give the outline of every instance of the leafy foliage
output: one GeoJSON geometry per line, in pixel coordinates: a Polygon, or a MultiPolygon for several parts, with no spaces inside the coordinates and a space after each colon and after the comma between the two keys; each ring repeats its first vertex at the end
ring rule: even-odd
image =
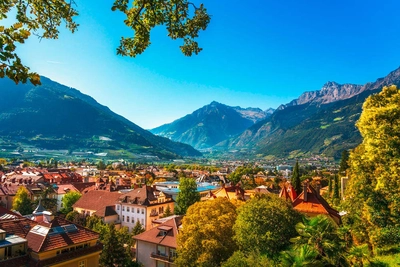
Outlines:
{"type": "Polygon", "coordinates": [[[233,184],[237,184],[237,183],[241,182],[244,188],[248,187],[253,188],[256,186],[256,182],[254,176],[256,174],[261,171],[263,171],[263,169],[259,167],[254,167],[250,165],[246,165],[244,166],[238,166],[235,170],[234,172],[230,173],[227,177],[233,184]],[[245,179],[248,178],[250,179],[245,179]]]}
{"type": "Polygon", "coordinates": [[[85,225],[86,219],[86,217],[82,214],[76,211],[69,211],[71,212],[67,213],[65,218],[70,221],[76,224],[83,225],[85,225]]]}
{"type": "Polygon", "coordinates": [[[220,266],[225,267],[238,267],[236,266],[245,267],[251,267],[255,266],[260,267],[267,267],[276,266],[273,261],[269,259],[264,255],[260,255],[259,253],[255,252],[248,253],[244,253],[241,251],[235,251],[233,255],[226,261],[220,266]]]}
{"type": "Polygon", "coordinates": [[[178,235],[178,248],[177,250],[178,256],[175,262],[178,266],[185,266],[189,267],[200,266],[218,266],[232,255],[236,248],[235,242],[232,241],[233,232],[232,228],[236,218],[236,209],[234,205],[225,198],[217,198],[217,199],[204,202],[197,202],[188,208],[186,215],[183,219],[183,226],[178,235]]]}
{"type": "Polygon", "coordinates": [[[326,266],[316,257],[318,257],[318,253],[314,248],[307,244],[303,244],[305,245],[301,245],[298,249],[294,249],[289,251],[285,251],[281,253],[281,259],[280,257],[282,267],[319,267],[326,266]]]}
{"type": "Polygon", "coordinates": [[[76,30],[78,25],[72,19],[78,15],[77,11],[73,8],[74,2],[62,0],[40,1],[20,0],[22,1],[1,1],[0,6],[0,20],[6,19],[9,15],[14,14],[16,23],[8,27],[0,25],[0,78],[8,77],[16,83],[26,83],[28,79],[32,84],[36,85],[40,84],[40,78],[38,74],[30,71],[28,67],[23,65],[15,50],[18,44],[23,44],[32,35],[36,35],[41,38],[54,39],[58,39],[59,28],[62,23],[72,32],[76,30]]]}
{"type": "Polygon", "coordinates": [[[241,251],[249,252],[253,251],[257,251],[270,257],[275,255],[285,247],[290,244],[289,239],[296,235],[295,224],[300,221],[301,217],[292,207],[291,204],[271,194],[253,198],[247,202],[238,209],[238,216],[233,229],[235,233],[234,238],[238,245],[241,251]]]}
{"type": "Polygon", "coordinates": [[[63,198],[62,201],[63,207],[61,211],[62,213],[66,214],[72,211],[73,210],[72,205],[77,201],[80,199],[81,195],[79,192],[71,191],[67,193],[66,193],[63,198]]]}
{"type": "MultiPolygon", "coordinates": [[[[29,80],[34,85],[40,85],[40,76],[36,73],[30,72],[28,67],[23,64],[16,52],[17,45],[25,43],[32,34],[40,38],[57,39],[59,34],[59,28],[63,23],[73,34],[79,25],[73,19],[79,14],[74,7],[76,2],[63,0],[41,1],[22,0],[20,1],[1,1],[0,6],[0,20],[6,19],[13,14],[15,23],[8,27],[0,25],[0,78],[8,77],[16,83],[25,83],[29,80]]],[[[171,39],[184,39],[184,44],[180,47],[183,54],[187,56],[199,53],[202,49],[195,40],[199,34],[200,30],[205,30],[210,21],[210,17],[202,3],[197,7],[192,3],[185,0],[173,1],[167,1],[155,0],[149,1],[137,0],[133,1],[125,0],[115,0],[112,7],[113,11],[118,10],[126,15],[125,24],[135,32],[133,37],[121,38],[120,45],[117,50],[117,54],[133,57],[143,52],[150,44],[150,32],[156,26],[165,24],[171,39]],[[132,7],[128,7],[131,1],[132,7]]]]}
{"type": "Polygon", "coordinates": [[[171,209],[169,205],[168,205],[165,210],[161,217],[159,218],[163,218],[168,217],[172,215],[173,215],[171,211],[171,209]]]}
{"type": "Polygon", "coordinates": [[[118,10],[124,13],[126,16],[125,24],[134,31],[134,36],[129,38],[122,38],[116,53],[125,56],[135,56],[142,53],[150,44],[150,31],[156,26],[161,25],[165,25],[168,32],[168,36],[173,39],[183,39],[184,43],[180,48],[184,55],[191,56],[193,53],[198,54],[202,49],[195,40],[198,36],[200,30],[205,30],[210,21],[210,17],[202,3],[197,7],[191,2],[185,0],[173,1],[167,1],[157,0],[149,1],[137,0],[132,2],[132,7],[128,8],[129,0],[115,0],[112,10],[118,10]]]}
{"type": "MultiPolygon", "coordinates": [[[[299,254],[304,253],[308,250],[314,250],[315,258],[316,261],[319,257],[325,265],[338,266],[342,266],[341,263],[345,262],[344,257],[339,251],[343,251],[343,244],[338,233],[336,224],[328,217],[324,215],[317,215],[319,216],[308,219],[304,218],[303,221],[296,224],[296,230],[299,236],[290,240],[292,242],[300,249],[299,254]],[[304,247],[306,245],[309,247],[304,247]]],[[[311,251],[310,254],[314,254],[311,251]]]]}
{"type": "Polygon", "coordinates": [[[51,186],[47,186],[42,192],[39,198],[34,201],[32,205],[36,206],[39,204],[39,200],[40,201],[44,208],[48,211],[51,211],[54,215],[57,211],[57,199],[52,197],[51,195],[56,193],[55,192],[54,188],[50,185],[51,186]]]}
{"type": "Polygon", "coordinates": [[[177,206],[175,209],[175,213],[178,214],[184,215],[189,207],[200,200],[200,194],[197,190],[197,185],[195,180],[191,178],[187,178],[183,177],[179,179],[179,188],[180,190],[177,196],[176,200],[177,206]]]}
{"type": "Polygon", "coordinates": [[[347,222],[354,230],[354,237],[360,242],[367,242],[371,244],[375,251],[386,247],[397,246],[400,242],[400,188],[400,168],[397,168],[400,164],[400,93],[396,86],[383,87],[382,92],[369,97],[363,105],[363,111],[357,125],[364,140],[350,155],[349,183],[346,192],[346,201],[344,205],[349,213],[347,222]]]}
{"type": "Polygon", "coordinates": [[[145,230],[142,225],[138,220],[132,230],[132,236],[137,235],[145,231],[145,230]]]}
{"type": "Polygon", "coordinates": [[[106,225],[106,232],[102,235],[101,240],[103,244],[103,250],[100,256],[100,266],[122,266],[126,263],[127,259],[127,252],[124,247],[122,242],[121,237],[116,229],[114,224],[109,224],[111,225],[106,225]]]}
{"type": "Polygon", "coordinates": [[[33,204],[30,198],[28,190],[23,186],[19,186],[19,187],[15,196],[13,200],[12,208],[17,211],[21,213],[23,215],[32,214],[33,209],[32,208],[32,204],[33,204]]]}

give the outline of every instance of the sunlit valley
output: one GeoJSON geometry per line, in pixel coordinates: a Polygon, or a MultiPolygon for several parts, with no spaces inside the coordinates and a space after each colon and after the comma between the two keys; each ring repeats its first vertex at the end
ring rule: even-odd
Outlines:
{"type": "Polygon", "coordinates": [[[333,3],[288,1],[265,3],[254,1],[239,4],[225,1],[190,2],[186,1],[121,1],[93,3],[89,1],[23,1],[0,2],[0,266],[202,267],[389,266],[400,266],[400,74],[398,44],[400,27],[396,19],[399,3],[339,2],[333,3]]]}

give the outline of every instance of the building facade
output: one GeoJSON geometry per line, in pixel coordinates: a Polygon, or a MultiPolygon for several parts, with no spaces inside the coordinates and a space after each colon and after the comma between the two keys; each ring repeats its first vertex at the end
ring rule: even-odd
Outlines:
{"type": "Polygon", "coordinates": [[[147,230],[151,229],[154,225],[152,221],[158,219],[164,215],[165,211],[169,208],[170,212],[174,213],[174,202],[171,196],[160,191],[152,187],[144,185],[143,187],[137,188],[121,196],[115,206],[116,211],[120,218],[122,227],[128,227],[131,231],[137,222],[141,223],[143,227],[147,230]]]}

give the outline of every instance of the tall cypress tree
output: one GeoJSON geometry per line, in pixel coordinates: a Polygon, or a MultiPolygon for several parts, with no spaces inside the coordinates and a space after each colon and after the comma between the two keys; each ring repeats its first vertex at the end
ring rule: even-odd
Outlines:
{"type": "Polygon", "coordinates": [[[343,150],[341,155],[341,159],[340,163],[339,170],[340,175],[346,175],[346,171],[349,167],[348,161],[349,159],[349,151],[347,150],[343,150]]]}
{"type": "Polygon", "coordinates": [[[108,228],[101,241],[103,244],[103,250],[100,256],[100,264],[103,266],[123,266],[127,260],[128,256],[123,244],[120,239],[117,231],[114,224],[110,224],[107,228],[108,228]]]}
{"type": "Polygon", "coordinates": [[[301,185],[300,174],[298,161],[297,160],[293,171],[291,182],[297,194],[300,194],[302,190],[301,185]]]}
{"type": "Polygon", "coordinates": [[[340,197],[339,188],[339,179],[337,173],[334,177],[334,188],[333,197],[334,201],[336,199],[337,201],[340,197]]]}

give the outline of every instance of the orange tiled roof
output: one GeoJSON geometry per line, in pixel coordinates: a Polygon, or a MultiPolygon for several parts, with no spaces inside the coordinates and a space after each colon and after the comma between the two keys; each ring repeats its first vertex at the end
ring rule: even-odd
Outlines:
{"type": "Polygon", "coordinates": [[[177,216],[163,223],[158,226],[151,229],[133,237],[136,240],[138,240],[161,245],[173,248],[177,248],[177,237],[179,229],[182,223],[183,216],[177,216]],[[164,235],[160,234],[161,230],[167,233],[164,235]]]}
{"type": "Polygon", "coordinates": [[[304,196],[305,192],[303,192],[294,200],[292,204],[294,209],[298,211],[303,213],[314,214],[325,214],[331,216],[336,222],[340,223],[341,219],[339,213],[334,209],[324,200],[322,196],[320,196],[312,186],[308,184],[306,192],[307,196],[307,201],[304,200],[304,196]]]}
{"type": "Polygon", "coordinates": [[[86,189],[90,187],[95,185],[95,183],[93,182],[83,183],[85,182],[80,182],[76,183],[72,183],[74,187],[80,191],[81,193],[86,189]]]}
{"type": "Polygon", "coordinates": [[[292,202],[297,198],[297,194],[292,185],[290,184],[286,187],[287,186],[283,186],[279,194],[279,197],[284,199],[289,200],[292,202]]]}
{"type": "Polygon", "coordinates": [[[245,198],[245,192],[241,187],[237,186],[232,186],[228,187],[224,187],[217,190],[213,193],[214,196],[219,197],[224,197],[228,199],[239,199],[244,200],[245,198]]]}
{"type": "Polygon", "coordinates": [[[102,190],[102,191],[98,190],[94,190],[88,192],[81,197],[73,206],[75,208],[81,208],[81,209],[97,211],[100,210],[105,207],[110,206],[114,206],[117,202],[118,199],[122,194],[118,192],[111,192],[102,190]]]}
{"type": "MultiPolygon", "coordinates": [[[[151,201],[156,201],[157,199],[157,195],[161,192],[158,190],[156,190],[152,187],[144,185],[143,187],[139,188],[137,188],[125,194],[121,195],[119,199],[122,203],[126,203],[137,204],[148,206],[151,205],[151,201]]],[[[171,199],[170,201],[172,202],[172,200],[171,196],[165,193],[165,197],[171,199]]]]}
{"type": "Polygon", "coordinates": [[[29,219],[23,217],[19,215],[18,219],[12,218],[13,219],[0,220],[0,229],[6,230],[5,231],[9,234],[13,234],[23,238],[25,238],[28,233],[29,233],[30,229],[36,225],[37,225],[37,222],[35,222],[29,219]]]}
{"type": "Polygon", "coordinates": [[[99,238],[99,234],[95,232],[66,220],[61,218],[56,217],[50,224],[46,223],[42,223],[35,226],[37,227],[32,228],[26,237],[29,247],[35,252],[40,252],[52,250],[61,248],[72,245],[90,241],[99,238]],[[70,231],[66,231],[59,233],[54,229],[69,225],[67,226],[76,226],[70,231]]]}
{"type": "Polygon", "coordinates": [[[60,184],[62,185],[58,185],[57,190],[57,194],[66,194],[68,192],[79,192],[78,189],[76,189],[74,185],[70,184],[60,184]]]}

